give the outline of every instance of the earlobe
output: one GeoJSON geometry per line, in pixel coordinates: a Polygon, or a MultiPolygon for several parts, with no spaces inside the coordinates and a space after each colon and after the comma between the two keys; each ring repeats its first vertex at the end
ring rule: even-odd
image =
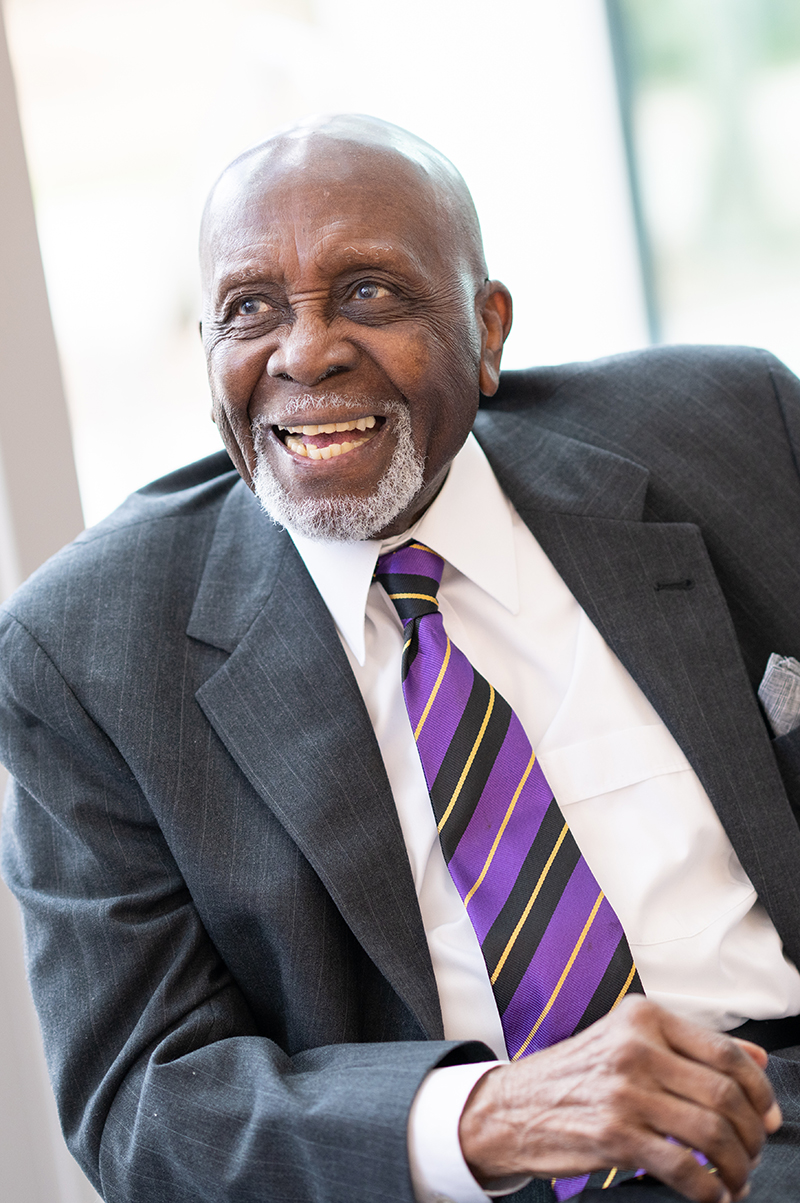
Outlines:
{"type": "Polygon", "coordinates": [[[482,326],[482,335],[479,386],[481,393],[485,396],[492,396],[498,389],[503,345],[511,328],[513,314],[511,297],[506,287],[498,281],[488,281],[479,295],[480,315],[482,326]]]}

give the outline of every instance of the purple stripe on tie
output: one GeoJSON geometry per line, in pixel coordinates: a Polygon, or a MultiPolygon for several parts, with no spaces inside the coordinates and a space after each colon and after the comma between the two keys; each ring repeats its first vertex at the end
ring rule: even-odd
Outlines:
{"type": "MultiPolygon", "coordinates": [[[[429,789],[434,781],[463,714],[473,685],[474,671],[469,661],[457,649],[452,649],[445,677],[420,734],[417,745],[429,789]]],[[[425,621],[425,631],[420,634],[419,649],[404,684],[404,693],[412,729],[415,730],[434,687],[444,660],[447,638],[443,628],[441,615],[430,615],[425,621]]]]}
{"type": "MultiPolygon", "coordinates": [[[[585,861],[580,858],[535,953],[512,999],[501,1018],[509,1056],[513,1057],[524,1043],[555,988],[595,903],[599,888],[585,861]]],[[[594,924],[580,952],[589,944],[589,955],[576,960],[573,970],[581,963],[575,978],[580,984],[583,1004],[570,1029],[570,1017],[564,1022],[561,995],[527,1049],[534,1051],[571,1034],[609,963],[621,935],[621,926],[605,899],[593,923],[601,925],[595,933],[594,924]],[[559,1034],[553,1035],[553,1025],[558,1021],[559,1034]],[[549,1035],[547,1040],[541,1038],[545,1027],[549,1035]],[[614,924],[606,922],[609,911],[614,924]]],[[[562,988],[562,994],[572,976],[571,972],[562,988]]],[[[564,1002],[572,998],[571,992],[564,995],[564,1002]]]]}
{"type": "MultiPolygon", "coordinates": [[[[531,748],[517,717],[513,713],[509,729],[474,813],[448,866],[463,900],[478,879],[531,754],[531,748]]],[[[482,943],[510,894],[552,798],[552,793],[536,761],[528,776],[488,871],[468,908],[478,939],[482,943]]]]}
{"type": "MultiPolygon", "coordinates": [[[[405,547],[392,555],[389,571],[396,574],[405,573],[432,577],[438,584],[441,580],[443,568],[443,559],[434,553],[419,550],[413,547],[405,547]]],[[[379,571],[382,571],[381,564],[384,558],[382,556],[378,566],[379,571]]]]}
{"type": "Polygon", "coordinates": [[[554,1192],[557,1200],[561,1203],[568,1199],[572,1198],[583,1190],[590,1178],[590,1174],[585,1174],[577,1177],[556,1180],[554,1187],[554,1192]]]}
{"type": "Polygon", "coordinates": [[[537,1032],[530,1046],[547,1047],[571,1035],[582,1017],[587,1004],[598,987],[622,936],[620,924],[608,900],[604,898],[585,941],[558,996],[558,1005],[553,1007],[537,1032]]]}

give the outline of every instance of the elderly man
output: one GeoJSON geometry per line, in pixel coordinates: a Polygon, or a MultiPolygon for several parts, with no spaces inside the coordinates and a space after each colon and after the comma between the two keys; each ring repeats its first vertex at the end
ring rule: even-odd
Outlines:
{"type": "Polygon", "coordinates": [[[616,1186],[625,1199],[800,1199],[798,917],[800,734],[774,737],[755,696],[771,655],[800,654],[799,384],[762,352],[662,351],[499,378],[500,354],[512,320],[508,290],[487,278],[477,220],[465,186],[451,165],[425,143],[371,118],[334,118],[287,130],[234,162],[214,188],[202,222],[203,335],[222,453],[149,486],[43,568],[6,606],[2,628],[2,754],[14,777],[4,823],[4,873],[23,905],[30,972],[64,1130],[73,1152],[108,1203],[485,1199],[487,1192],[589,1200],[616,1186]]]}

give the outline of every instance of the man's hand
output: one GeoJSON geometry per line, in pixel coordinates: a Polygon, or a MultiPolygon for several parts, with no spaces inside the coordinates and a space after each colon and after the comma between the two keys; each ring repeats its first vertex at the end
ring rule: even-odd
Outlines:
{"type": "Polygon", "coordinates": [[[524,1172],[539,1177],[569,1177],[604,1168],[643,1168],[696,1203],[724,1203],[747,1194],[747,1180],[767,1136],[781,1125],[781,1114],[763,1070],[768,1056],[760,1047],[705,1029],[639,996],[626,998],[617,1009],[580,1034],[514,1064],[493,1069],[478,1082],[465,1107],[458,1130],[465,1159],[479,1182],[524,1172]],[[719,1173],[711,1174],[690,1154],[692,1148],[702,1152],[719,1173]]]}

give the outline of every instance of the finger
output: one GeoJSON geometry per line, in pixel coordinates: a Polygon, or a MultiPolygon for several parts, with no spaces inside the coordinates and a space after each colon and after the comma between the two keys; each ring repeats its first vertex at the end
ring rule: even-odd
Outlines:
{"type": "MultiPolygon", "coordinates": [[[[759,1154],[766,1137],[764,1117],[754,1106],[737,1081],[732,1077],[692,1061],[665,1056],[658,1070],[659,1080],[663,1088],[689,1108],[699,1107],[705,1114],[718,1117],[731,1127],[749,1157],[754,1158],[759,1154]]],[[[671,1134],[683,1138],[683,1132],[673,1130],[671,1134]]],[[[689,1132],[689,1144],[693,1138],[689,1132]]]]}
{"type": "Polygon", "coordinates": [[[732,1188],[719,1173],[709,1172],[708,1168],[700,1165],[689,1149],[670,1142],[654,1134],[642,1142],[642,1153],[641,1164],[652,1175],[695,1203],[728,1203],[746,1190],[746,1178],[740,1186],[732,1188]]]}
{"type": "MultiPolygon", "coordinates": [[[[766,1069],[769,1058],[767,1051],[761,1046],[745,1040],[734,1038],[762,1070],[766,1069]]],[[[767,1133],[771,1135],[781,1127],[783,1122],[782,1112],[778,1103],[774,1101],[764,1116],[763,1120],[767,1133]]]]}
{"type": "Polygon", "coordinates": [[[666,1097],[653,1104],[651,1099],[644,1099],[642,1118],[649,1128],[660,1135],[676,1140],[687,1149],[697,1149],[717,1169],[720,1178],[735,1196],[745,1187],[749,1175],[755,1164],[755,1160],[741,1140],[734,1126],[721,1115],[681,1099],[666,1097]]]}
{"type": "Polygon", "coordinates": [[[735,1080],[747,1096],[757,1113],[763,1117],[772,1109],[775,1099],[771,1086],[752,1054],[745,1051],[743,1043],[724,1034],[711,1031],[672,1015],[665,1015],[664,1031],[671,1047],[677,1052],[690,1059],[710,1067],[735,1080]]]}
{"type": "Polygon", "coordinates": [[[765,1070],[768,1063],[768,1052],[761,1046],[752,1042],[736,1037],[732,1037],[735,1041],[754,1061],[760,1069],[765,1070]]]}

